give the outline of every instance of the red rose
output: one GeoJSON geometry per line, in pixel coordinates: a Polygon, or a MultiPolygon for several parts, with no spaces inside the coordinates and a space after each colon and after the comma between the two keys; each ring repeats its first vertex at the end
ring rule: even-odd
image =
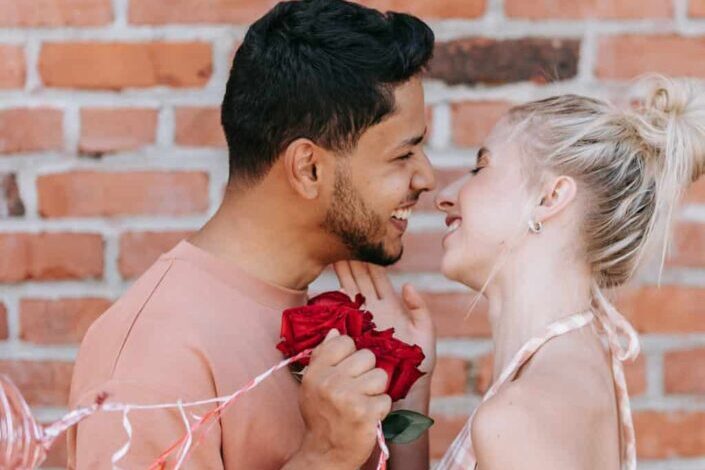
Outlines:
{"type": "Polygon", "coordinates": [[[393,337],[394,328],[379,332],[374,330],[369,331],[354,339],[357,349],[370,349],[376,357],[376,367],[384,369],[387,373],[389,378],[387,392],[394,401],[404,398],[415,382],[424,374],[418,368],[426,356],[418,345],[410,345],[393,337]]]}
{"type": "MultiPolygon", "coordinates": [[[[287,357],[291,357],[305,350],[314,348],[320,344],[331,329],[336,328],[341,334],[350,336],[355,342],[357,349],[370,349],[376,357],[376,366],[385,370],[389,377],[387,392],[394,401],[404,398],[413,384],[423,375],[418,369],[425,357],[420,347],[416,345],[410,345],[393,337],[394,329],[376,331],[371,313],[360,309],[366,300],[359,293],[354,301],[340,291],[325,293],[310,299],[306,306],[288,309],[283,312],[281,332],[282,341],[276,347],[287,357]]],[[[305,366],[309,364],[309,358],[304,358],[298,364],[305,366]]]]}
{"type": "MultiPolygon", "coordinates": [[[[364,298],[359,293],[354,302],[346,294],[339,292],[331,292],[312,298],[306,306],[298,307],[285,310],[282,316],[281,336],[282,340],[276,347],[287,357],[291,357],[307,349],[315,347],[320,344],[331,329],[335,328],[343,335],[347,335],[353,338],[360,336],[365,332],[374,329],[375,325],[372,321],[372,313],[358,309],[364,302],[364,298]]],[[[310,359],[306,358],[300,361],[301,365],[307,365],[310,359]]]]}
{"type": "Polygon", "coordinates": [[[326,292],[312,298],[308,301],[307,305],[325,305],[330,306],[339,305],[359,309],[365,302],[365,298],[361,294],[357,294],[353,302],[348,295],[340,291],[333,291],[331,292],[326,292]]]}

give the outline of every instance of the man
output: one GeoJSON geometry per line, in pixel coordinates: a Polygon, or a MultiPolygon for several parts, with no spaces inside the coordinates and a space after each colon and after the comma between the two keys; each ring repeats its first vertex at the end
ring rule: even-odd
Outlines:
{"type": "MultiPolygon", "coordinates": [[[[200,400],[229,394],[282,359],[277,349],[282,309],[306,303],[306,287],[331,263],[349,258],[388,266],[400,258],[409,210],[421,194],[435,186],[433,173],[422,146],[426,130],[421,73],[433,51],[433,33],[423,22],[409,15],[379,12],[340,0],[282,2],[251,26],[235,57],[222,108],[222,121],[229,147],[230,181],[222,204],[215,216],[196,234],[159,259],[90,329],[81,347],[72,384],[70,406],[90,404],[100,392],[107,392],[111,401],[141,404],[200,400]]],[[[285,370],[276,374],[230,407],[193,452],[187,468],[290,469],[354,469],[366,461],[374,445],[374,423],[390,410],[389,397],[383,394],[387,378],[375,365],[370,351],[355,352],[349,337],[331,338],[316,351],[302,387],[285,370]]],[[[111,468],[111,455],[126,441],[121,415],[105,413],[89,418],[69,435],[69,468],[111,468]]],[[[122,468],[145,468],[185,430],[179,412],[166,410],[130,413],[133,432],[129,453],[117,463],[122,468]]],[[[209,408],[189,410],[201,415],[209,408]]]]}

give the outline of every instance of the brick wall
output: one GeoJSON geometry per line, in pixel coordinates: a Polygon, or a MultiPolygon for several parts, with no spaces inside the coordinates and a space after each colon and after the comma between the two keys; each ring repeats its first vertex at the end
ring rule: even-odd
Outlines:
{"type": "MultiPolygon", "coordinates": [[[[67,398],[72,362],[84,330],[158,254],[204,222],[217,206],[225,181],[224,141],[218,123],[218,108],[233,52],[246,31],[246,25],[276,2],[269,0],[0,0],[0,371],[9,373],[21,388],[42,420],[61,415],[67,398]]],[[[481,138],[510,103],[571,91],[606,97],[619,97],[631,77],[650,70],[705,78],[705,0],[367,0],[367,4],[384,9],[406,9],[430,21],[439,40],[435,61],[427,81],[427,100],[433,127],[428,149],[442,183],[463,172],[481,138]]],[[[620,305],[642,334],[644,355],[628,368],[642,467],[646,469],[705,469],[705,181],[692,188],[680,217],[676,252],[669,262],[659,290],[652,272],[621,297],[620,305]]],[[[411,280],[424,289],[434,309],[440,332],[440,362],[434,384],[433,412],[438,421],[432,433],[434,458],[443,452],[490,381],[491,359],[487,320],[482,308],[463,322],[471,296],[438,274],[442,219],[431,211],[430,197],[425,199],[424,211],[411,221],[407,256],[394,271],[395,282],[411,280]]],[[[336,286],[333,278],[327,274],[313,286],[318,289],[336,286]]],[[[60,468],[64,450],[58,447],[49,463],[60,468]]]]}

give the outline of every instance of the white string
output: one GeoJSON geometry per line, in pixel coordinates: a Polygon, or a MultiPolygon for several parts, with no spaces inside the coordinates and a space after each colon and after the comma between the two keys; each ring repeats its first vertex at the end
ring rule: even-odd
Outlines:
{"type": "Polygon", "coordinates": [[[113,455],[111,460],[112,464],[114,470],[120,470],[120,467],[117,466],[117,462],[125,456],[129,450],[132,438],[132,427],[129,420],[128,415],[130,409],[129,405],[124,407],[122,423],[128,438],[125,444],[117,451],[113,455]]]}
{"type": "Polygon", "coordinates": [[[179,458],[175,467],[174,466],[174,470],[178,470],[184,462],[192,443],[192,439],[193,437],[192,433],[191,426],[186,415],[182,402],[180,400],[178,401],[180,414],[184,422],[186,428],[187,434],[187,439],[182,448],[179,455],[179,458]]]}

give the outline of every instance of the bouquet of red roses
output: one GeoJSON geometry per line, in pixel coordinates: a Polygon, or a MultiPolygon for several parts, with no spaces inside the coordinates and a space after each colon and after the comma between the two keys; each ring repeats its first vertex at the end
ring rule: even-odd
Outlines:
{"type": "MultiPolygon", "coordinates": [[[[372,313],[363,309],[365,299],[360,293],[353,300],[341,291],[324,293],[310,299],[307,305],[285,310],[282,315],[281,340],[277,347],[288,359],[308,349],[314,348],[322,342],[331,329],[337,329],[341,335],[348,335],[354,340],[357,349],[368,349],[376,356],[376,367],[383,369],[389,377],[386,392],[395,401],[405,398],[409,390],[418,379],[424,375],[418,368],[426,356],[418,345],[410,345],[394,337],[394,328],[378,331],[374,322],[372,313]]],[[[434,423],[431,419],[418,413],[407,410],[399,410],[389,414],[382,423],[385,436],[388,441],[399,443],[409,442],[415,439],[434,423]]],[[[306,357],[298,361],[299,369],[307,366],[310,358],[306,357]]]]}

